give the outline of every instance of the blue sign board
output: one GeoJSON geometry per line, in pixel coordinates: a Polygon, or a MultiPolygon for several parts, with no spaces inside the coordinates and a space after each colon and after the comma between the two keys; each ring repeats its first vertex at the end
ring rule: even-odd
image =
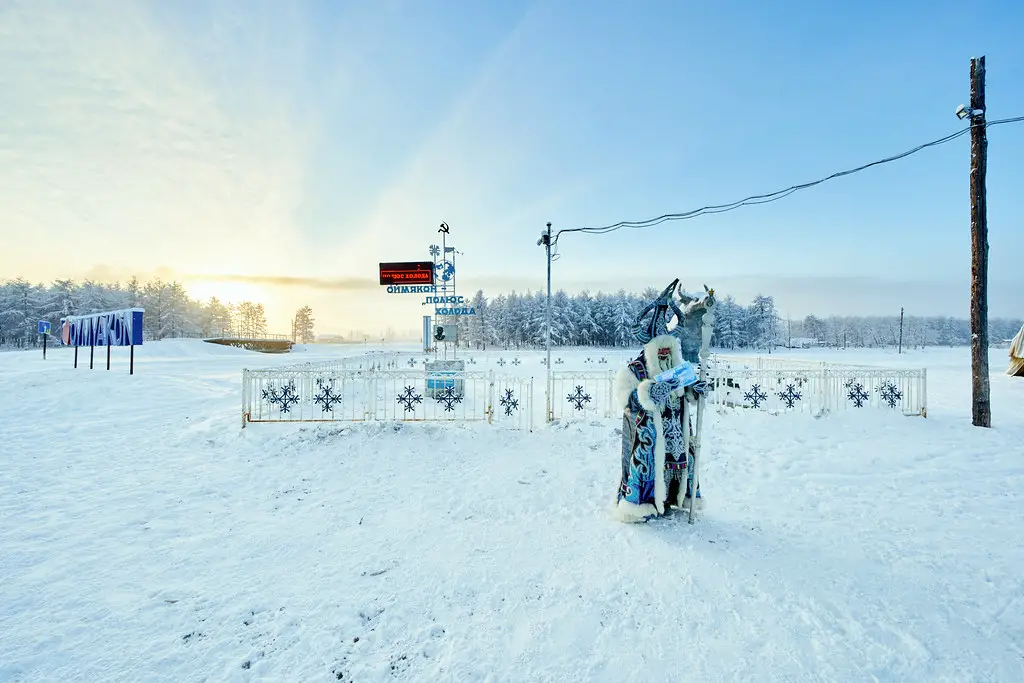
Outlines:
{"type": "Polygon", "coordinates": [[[44,335],[49,333],[50,329],[50,322],[46,321],[38,321],[38,334],[44,335]]]}
{"type": "Polygon", "coordinates": [[[62,344],[69,346],[126,346],[143,345],[143,308],[132,308],[81,316],[71,316],[60,320],[61,329],[60,340],[62,344]]]}

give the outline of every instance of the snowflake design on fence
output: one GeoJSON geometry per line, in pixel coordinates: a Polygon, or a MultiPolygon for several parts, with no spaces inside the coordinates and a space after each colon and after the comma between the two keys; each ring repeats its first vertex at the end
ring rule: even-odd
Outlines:
{"type": "Polygon", "coordinates": [[[505,416],[511,416],[513,411],[517,410],[519,407],[518,399],[514,398],[514,393],[512,389],[506,389],[503,396],[498,403],[504,408],[505,416]]]}
{"type": "Polygon", "coordinates": [[[793,408],[796,402],[801,401],[801,393],[796,391],[795,392],[794,384],[787,384],[787,388],[785,392],[778,392],[777,395],[786,404],[788,408],[793,408]]]}
{"type": "Polygon", "coordinates": [[[558,358],[555,360],[555,364],[558,365],[564,364],[564,362],[562,358],[558,358]]]}
{"type": "Polygon", "coordinates": [[[863,407],[865,401],[869,399],[869,394],[865,392],[862,384],[858,382],[851,385],[852,387],[848,395],[848,399],[852,401],[857,408],[863,407]]]}
{"type": "Polygon", "coordinates": [[[408,362],[408,366],[410,367],[414,367],[418,364],[415,358],[410,358],[408,362]]]}
{"type": "Polygon", "coordinates": [[[468,364],[473,365],[477,364],[476,358],[470,357],[467,361],[468,364]]]}
{"type": "Polygon", "coordinates": [[[333,393],[334,384],[334,380],[326,380],[318,378],[315,383],[320,390],[314,397],[314,403],[321,406],[322,412],[332,412],[334,404],[339,404],[343,401],[341,395],[333,393]]]}
{"type": "Polygon", "coordinates": [[[291,381],[279,388],[271,387],[268,389],[264,389],[262,393],[263,399],[274,405],[278,406],[281,413],[286,413],[290,412],[291,406],[299,402],[299,398],[293,381],[291,381]]]}
{"type": "Polygon", "coordinates": [[[439,403],[443,404],[446,412],[453,412],[456,404],[461,403],[463,399],[463,395],[456,392],[454,387],[448,386],[443,390],[435,394],[435,400],[439,403]]]}
{"type": "Polygon", "coordinates": [[[608,362],[606,358],[602,357],[598,362],[600,364],[607,364],[608,362]]]}
{"type": "Polygon", "coordinates": [[[593,363],[593,361],[592,359],[588,357],[584,362],[587,364],[593,363]]]}
{"type": "Polygon", "coordinates": [[[886,402],[890,408],[895,408],[898,402],[902,401],[902,393],[894,383],[887,382],[879,387],[878,390],[881,396],[882,400],[886,402]]]}
{"type": "Polygon", "coordinates": [[[519,366],[521,363],[520,359],[517,357],[512,360],[512,365],[515,366],[519,366]]]}
{"type": "Polygon", "coordinates": [[[575,393],[567,395],[567,401],[572,404],[575,410],[583,411],[585,404],[591,402],[591,395],[584,393],[582,385],[577,385],[575,393]]]}
{"type": "Polygon", "coordinates": [[[417,394],[412,386],[405,386],[403,392],[399,394],[396,400],[403,406],[405,412],[413,412],[415,409],[415,405],[421,403],[423,397],[417,394]]]}
{"type": "Polygon", "coordinates": [[[506,364],[506,362],[504,358],[499,358],[497,362],[498,365],[504,367],[506,364]]]}
{"type": "Polygon", "coordinates": [[[751,391],[744,394],[744,400],[751,402],[754,408],[759,408],[761,403],[767,399],[767,395],[760,390],[760,385],[754,384],[751,391]]]}

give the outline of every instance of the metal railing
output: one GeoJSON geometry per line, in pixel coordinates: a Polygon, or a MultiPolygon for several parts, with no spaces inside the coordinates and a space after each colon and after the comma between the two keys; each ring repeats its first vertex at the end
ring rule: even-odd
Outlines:
{"type": "Polygon", "coordinates": [[[609,418],[619,410],[612,405],[613,401],[612,394],[616,370],[604,371],[553,371],[551,375],[552,393],[550,421],[609,418]]]}
{"type": "Polygon", "coordinates": [[[805,412],[820,414],[846,409],[881,408],[896,410],[907,416],[927,416],[927,373],[925,369],[898,369],[863,366],[800,362],[788,367],[781,361],[757,368],[742,363],[728,362],[709,365],[709,379],[713,389],[709,396],[710,404],[757,409],[773,413],[786,412],[805,412]]]}
{"type": "MultiPolygon", "coordinates": [[[[866,408],[897,410],[908,416],[927,416],[927,373],[925,369],[901,369],[796,360],[714,355],[709,362],[708,380],[713,388],[707,399],[711,405],[750,408],[773,413],[804,412],[823,414],[840,410],[866,408]]],[[[614,379],[617,370],[584,372],[556,371],[552,373],[550,421],[614,417],[621,408],[612,404],[614,379]]]]}
{"type": "Polygon", "coordinates": [[[329,362],[287,367],[243,371],[242,415],[244,424],[251,422],[423,421],[446,422],[485,422],[509,428],[532,430],[534,417],[533,379],[500,375],[492,371],[434,372],[418,369],[342,368],[343,363],[329,362]]]}

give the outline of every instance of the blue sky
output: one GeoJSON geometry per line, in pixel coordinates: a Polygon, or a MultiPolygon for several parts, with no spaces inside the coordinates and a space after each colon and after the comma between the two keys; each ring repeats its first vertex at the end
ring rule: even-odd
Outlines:
{"type": "MultiPolygon", "coordinates": [[[[556,229],[598,225],[724,202],[806,181],[904,150],[958,129],[954,108],[968,99],[969,57],[987,55],[989,118],[1024,116],[1024,49],[1019,40],[1024,4],[1006,1],[976,6],[961,2],[718,2],[382,2],[7,3],[0,8],[0,113],[9,124],[0,137],[0,204],[5,207],[0,277],[161,275],[186,279],[195,294],[261,298],[280,328],[299,305],[311,303],[325,331],[362,327],[415,328],[419,302],[389,300],[375,283],[378,261],[423,259],[439,222],[447,220],[461,252],[460,287],[498,291],[543,287],[543,258],[535,239],[548,219],[556,229]],[[251,278],[279,276],[330,280],[337,289],[257,284],[251,278]],[[245,282],[205,277],[243,275],[245,282]]],[[[914,312],[966,316],[969,270],[968,138],[759,207],[610,236],[565,235],[555,269],[556,287],[600,289],[659,287],[678,276],[691,290],[704,282],[745,300],[760,292],[775,294],[783,314],[880,313],[906,306],[914,312]]],[[[988,183],[993,315],[1020,315],[1024,242],[1024,123],[991,128],[988,183]]]]}

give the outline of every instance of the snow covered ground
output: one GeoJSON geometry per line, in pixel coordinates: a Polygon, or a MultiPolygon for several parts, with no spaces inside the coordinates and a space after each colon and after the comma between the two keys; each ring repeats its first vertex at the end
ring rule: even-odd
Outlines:
{"type": "MultiPolygon", "coordinates": [[[[0,353],[0,681],[818,681],[1024,681],[1024,380],[1004,376],[1006,350],[992,350],[993,430],[971,428],[969,350],[792,352],[802,358],[921,367],[929,370],[929,418],[905,418],[888,411],[847,411],[823,418],[724,409],[709,416],[702,481],[708,504],[693,527],[677,516],[642,525],[624,526],[607,516],[619,473],[617,421],[597,421],[517,433],[483,425],[377,424],[316,426],[257,424],[240,429],[240,370],[363,352],[361,347],[300,347],[294,355],[267,356],[190,341],[148,342],[136,356],[136,376],[128,377],[125,351],[114,351],[114,369],[72,368],[69,351],[0,353]]],[[[560,353],[575,367],[590,351],[560,353]]]]}

